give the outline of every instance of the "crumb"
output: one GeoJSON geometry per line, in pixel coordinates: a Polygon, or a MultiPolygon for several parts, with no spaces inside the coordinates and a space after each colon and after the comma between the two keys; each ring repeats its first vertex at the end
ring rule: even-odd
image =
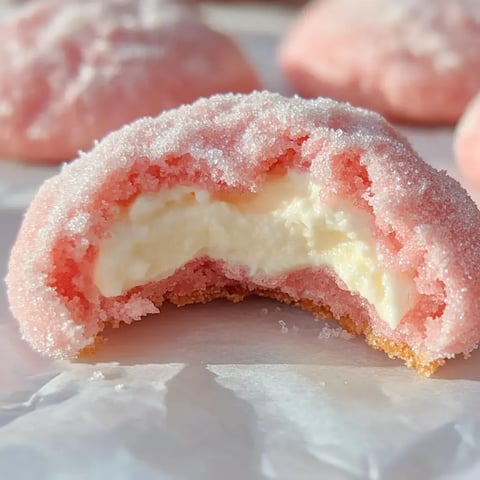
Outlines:
{"type": "Polygon", "coordinates": [[[340,338],[341,338],[345,340],[350,340],[354,338],[354,335],[353,335],[347,331],[343,329],[342,328],[340,334],[340,338]]]}
{"type": "Polygon", "coordinates": [[[91,381],[98,380],[100,380],[105,379],[105,375],[100,371],[98,370],[93,372],[90,378],[91,381]]]}
{"type": "Polygon", "coordinates": [[[337,338],[341,338],[345,340],[351,340],[354,336],[342,328],[340,327],[330,327],[329,325],[325,325],[320,331],[318,338],[323,340],[324,339],[337,338]]]}

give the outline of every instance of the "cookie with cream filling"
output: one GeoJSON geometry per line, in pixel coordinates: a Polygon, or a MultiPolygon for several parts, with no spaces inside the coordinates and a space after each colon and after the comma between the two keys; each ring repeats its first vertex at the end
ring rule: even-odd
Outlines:
{"type": "Polygon", "coordinates": [[[430,374],[448,358],[471,352],[480,340],[480,324],[477,313],[480,306],[480,213],[463,188],[454,180],[423,162],[404,139],[378,114],[326,99],[306,100],[265,93],[217,95],[151,118],[143,118],[107,136],[92,151],[85,153],[42,186],[27,213],[11,255],[7,281],[10,304],[25,339],[39,352],[55,357],[73,357],[92,343],[106,325],[132,322],[148,314],[158,312],[165,300],[180,305],[223,297],[238,301],[249,295],[260,295],[299,305],[315,313],[328,312],[352,333],[364,335],[369,344],[405,361],[422,373],[430,374]]]}

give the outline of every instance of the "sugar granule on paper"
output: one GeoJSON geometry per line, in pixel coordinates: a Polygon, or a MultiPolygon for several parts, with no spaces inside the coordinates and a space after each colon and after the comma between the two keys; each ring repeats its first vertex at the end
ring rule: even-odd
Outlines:
{"type": "Polygon", "coordinates": [[[334,338],[341,338],[345,340],[349,340],[355,337],[339,326],[337,327],[332,327],[326,324],[320,331],[318,338],[324,340],[334,338]]]}

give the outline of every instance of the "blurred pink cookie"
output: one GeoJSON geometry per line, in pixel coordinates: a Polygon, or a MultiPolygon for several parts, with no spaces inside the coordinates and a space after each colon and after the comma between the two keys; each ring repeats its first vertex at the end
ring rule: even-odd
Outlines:
{"type": "Polygon", "coordinates": [[[426,124],[452,124],[457,121],[469,100],[480,88],[480,1],[473,0],[318,0],[308,5],[294,24],[280,50],[280,62],[289,80],[298,93],[306,97],[328,96],[375,110],[393,120],[426,124]]]}
{"type": "Polygon", "coordinates": [[[137,320],[150,313],[157,313],[165,300],[180,305],[223,297],[238,301],[249,295],[260,295],[299,305],[315,313],[329,312],[351,333],[364,335],[369,344],[429,375],[446,359],[473,350],[480,340],[480,211],[457,182],[423,162],[400,135],[377,114],[327,99],[305,100],[263,92],[246,95],[220,95],[163,113],[160,117],[141,119],[106,137],[91,152],[83,154],[42,186],[28,211],[11,255],[7,281],[10,304],[25,339],[37,350],[53,357],[72,357],[93,343],[106,325],[137,320]]]}
{"type": "Polygon", "coordinates": [[[456,128],[454,142],[454,151],[457,163],[461,171],[466,178],[474,184],[480,184],[480,93],[472,100],[461,119],[456,128]]]}
{"type": "Polygon", "coordinates": [[[213,31],[201,22],[194,7],[181,2],[162,0],[44,0],[27,5],[0,23],[0,156],[17,158],[37,162],[58,162],[75,157],[79,149],[91,148],[94,140],[138,117],[151,115],[217,92],[248,92],[258,87],[258,80],[251,66],[231,40],[222,34],[213,31]]]}

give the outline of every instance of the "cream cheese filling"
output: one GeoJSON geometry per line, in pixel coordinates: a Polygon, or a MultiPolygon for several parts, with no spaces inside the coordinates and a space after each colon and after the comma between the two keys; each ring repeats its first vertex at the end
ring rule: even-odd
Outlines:
{"type": "Polygon", "coordinates": [[[375,308],[380,318],[394,328],[413,306],[417,296],[412,275],[383,267],[372,234],[372,217],[349,202],[342,202],[332,206],[325,206],[319,201],[320,187],[311,181],[307,174],[295,170],[282,176],[271,176],[264,185],[262,192],[221,198],[191,186],[179,186],[156,193],[140,195],[120,216],[113,224],[110,236],[101,242],[94,270],[94,280],[102,295],[109,297],[120,295],[131,288],[168,277],[189,261],[204,256],[247,267],[251,275],[259,273],[271,276],[306,267],[329,266],[350,290],[367,299],[375,308]]]}

